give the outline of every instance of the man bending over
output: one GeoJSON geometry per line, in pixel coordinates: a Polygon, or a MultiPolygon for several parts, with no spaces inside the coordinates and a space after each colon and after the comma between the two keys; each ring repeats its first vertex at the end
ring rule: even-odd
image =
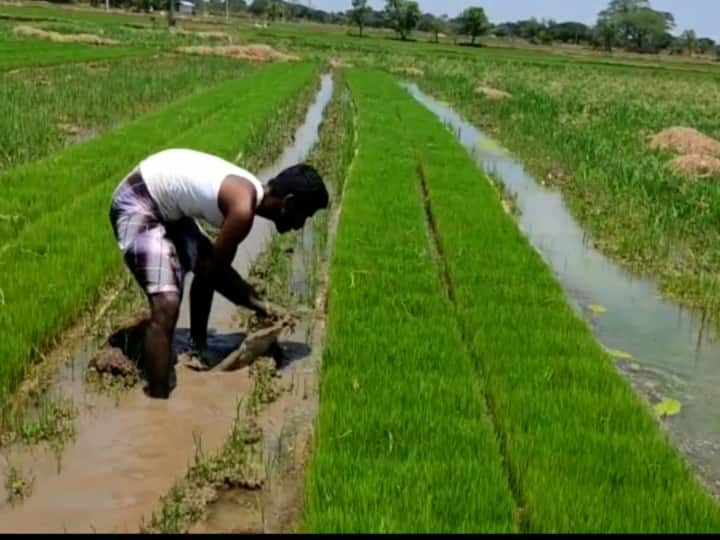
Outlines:
{"type": "Polygon", "coordinates": [[[192,346],[200,351],[206,349],[207,328],[213,295],[216,291],[235,304],[254,310],[260,317],[269,316],[274,308],[263,301],[232,267],[237,248],[249,233],[256,215],[272,220],[280,233],[301,229],[307,219],[328,205],[328,193],[321,177],[313,167],[302,163],[286,169],[264,186],[253,174],[218,157],[187,149],[168,149],[147,157],[121,182],[113,194],[110,215],[114,233],[126,264],[148,297],[151,315],[145,338],[144,355],[148,385],[146,391],[150,397],[165,399],[169,397],[173,337],[181,303],[185,276],[189,271],[194,274],[190,292],[192,346]],[[201,219],[220,229],[215,244],[202,231],[194,219],[201,219]]]}

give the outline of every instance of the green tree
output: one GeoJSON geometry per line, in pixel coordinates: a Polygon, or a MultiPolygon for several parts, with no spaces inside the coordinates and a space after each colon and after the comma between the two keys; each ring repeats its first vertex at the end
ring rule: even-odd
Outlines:
{"type": "Polygon", "coordinates": [[[267,11],[267,16],[270,21],[273,21],[284,18],[286,14],[284,4],[280,1],[271,1],[267,11]]]}
{"type": "Polygon", "coordinates": [[[710,38],[699,38],[697,44],[697,50],[702,54],[706,54],[712,52],[714,49],[716,44],[714,40],[710,38]]]}
{"type": "Polygon", "coordinates": [[[619,28],[616,22],[613,18],[600,18],[595,28],[595,41],[602,46],[602,48],[608,52],[612,52],[613,47],[616,43],[619,35],[619,28]]]}
{"type": "Polygon", "coordinates": [[[618,39],[623,46],[635,48],[640,51],[647,51],[656,50],[671,43],[667,36],[670,30],[674,27],[675,22],[672,13],[657,11],[652,9],[648,0],[611,0],[607,9],[599,13],[599,20],[616,26],[618,30],[618,39]]]}
{"type": "Polygon", "coordinates": [[[440,33],[447,33],[447,24],[446,19],[440,18],[426,12],[421,18],[418,24],[418,30],[433,34],[435,43],[439,43],[439,37],[440,33]]]}
{"type": "Polygon", "coordinates": [[[386,0],[386,14],[391,26],[400,36],[402,40],[407,40],[412,31],[416,28],[421,16],[421,12],[418,3],[412,0],[386,0]]]}
{"type": "Polygon", "coordinates": [[[549,31],[553,39],[566,43],[571,43],[578,44],[583,41],[588,41],[590,34],[590,29],[583,23],[570,21],[549,25],[549,31]]]}
{"type": "Polygon", "coordinates": [[[367,0],[352,0],[352,8],[350,12],[350,18],[359,28],[360,37],[362,36],[364,27],[367,22],[368,17],[372,9],[367,4],[367,0]]]}
{"type": "Polygon", "coordinates": [[[253,0],[253,1],[249,8],[250,13],[254,15],[259,17],[265,15],[269,11],[270,5],[270,0],[253,0]]]}
{"type": "Polygon", "coordinates": [[[176,23],[175,12],[175,0],[168,0],[167,4],[168,6],[167,12],[168,20],[168,26],[170,27],[174,27],[176,23]]]}
{"type": "Polygon", "coordinates": [[[486,14],[482,7],[470,7],[463,11],[460,17],[461,28],[460,33],[471,37],[471,43],[475,44],[477,37],[486,34],[490,28],[490,24],[486,14]]]}
{"type": "Polygon", "coordinates": [[[660,12],[655,11],[650,8],[641,8],[625,14],[621,16],[620,21],[626,30],[626,35],[629,42],[639,51],[643,51],[652,47],[654,41],[661,39],[668,30],[672,27],[666,15],[660,12]]]}
{"type": "Polygon", "coordinates": [[[695,54],[698,44],[697,35],[693,29],[684,31],[680,37],[684,47],[687,51],[690,56],[692,56],[695,54]]]}

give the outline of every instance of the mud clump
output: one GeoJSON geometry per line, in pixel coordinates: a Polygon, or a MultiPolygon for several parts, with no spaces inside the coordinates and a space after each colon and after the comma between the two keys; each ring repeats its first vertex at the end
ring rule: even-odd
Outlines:
{"type": "Polygon", "coordinates": [[[124,377],[134,374],[136,370],[135,364],[118,348],[113,347],[111,348],[102,348],[90,361],[88,367],[99,373],[106,373],[115,376],[120,376],[124,377]]]}
{"type": "Polygon", "coordinates": [[[676,175],[695,179],[720,176],[720,142],[692,128],[682,127],[674,127],[662,131],[652,137],[649,142],[650,149],[672,151],[678,155],[668,163],[668,168],[676,175]]]}
{"type": "Polygon", "coordinates": [[[510,93],[488,86],[481,85],[476,87],[475,93],[482,95],[486,98],[493,101],[500,101],[511,98],[512,96],[510,93]]]}
{"type": "Polygon", "coordinates": [[[48,39],[54,42],[67,43],[83,43],[97,45],[121,45],[120,41],[101,37],[94,34],[89,34],[85,33],[79,34],[62,34],[57,32],[42,30],[42,29],[26,25],[19,25],[14,28],[14,33],[19,36],[34,37],[44,39],[48,39]]]}
{"type": "Polygon", "coordinates": [[[650,148],[654,150],[670,150],[681,155],[699,155],[720,157],[720,142],[692,128],[682,127],[673,127],[662,131],[652,137],[649,144],[650,148]]]}
{"type": "Polygon", "coordinates": [[[191,46],[181,47],[177,49],[181,53],[191,54],[205,56],[220,56],[260,63],[272,62],[276,61],[281,62],[285,62],[296,61],[300,59],[298,56],[280,52],[268,45],[260,44],[253,44],[249,45],[231,45],[214,47],[204,46],[191,46]]]}
{"type": "Polygon", "coordinates": [[[693,178],[703,178],[720,176],[720,159],[714,156],[697,154],[690,154],[688,155],[682,155],[675,158],[670,162],[669,166],[672,171],[678,175],[693,178]]]}
{"type": "Polygon", "coordinates": [[[346,62],[343,59],[334,57],[329,60],[329,64],[332,69],[352,68],[353,66],[354,65],[346,62]]]}
{"type": "Polygon", "coordinates": [[[34,479],[28,471],[14,465],[9,465],[5,473],[5,479],[6,501],[9,505],[14,506],[20,503],[28,497],[32,492],[34,485],[34,479]]]}

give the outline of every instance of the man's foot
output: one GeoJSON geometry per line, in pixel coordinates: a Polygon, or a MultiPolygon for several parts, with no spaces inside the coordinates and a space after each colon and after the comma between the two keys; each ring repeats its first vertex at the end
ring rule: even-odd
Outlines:
{"type": "Polygon", "coordinates": [[[206,342],[198,342],[191,338],[190,340],[189,347],[187,354],[189,356],[200,361],[203,365],[210,366],[212,359],[212,355],[211,351],[206,342]]]}
{"type": "Polygon", "coordinates": [[[143,389],[145,395],[153,399],[169,399],[171,390],[166,384],[163,388],[156,387],[152,387],[148,384],[146,384],[143,389]]]}

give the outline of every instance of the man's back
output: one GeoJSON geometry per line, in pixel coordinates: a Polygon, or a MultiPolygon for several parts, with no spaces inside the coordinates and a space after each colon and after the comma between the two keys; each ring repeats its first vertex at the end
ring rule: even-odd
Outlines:
{"type": "Polygon", "coordinates": [[[159,207],[164,219],[174,221],[185,217],[200,218],[217,227],[222,226],[223,216],[218,205],[218,196],[222,182],[229,175],[245,178],[254,184],[257,193],[256,206],[260,204],[264,192],[262,184],[252,173],[216,156],[188,149],[168,149],[150,156],[140,164],[140,172],[150,194],[159,207]]]}

